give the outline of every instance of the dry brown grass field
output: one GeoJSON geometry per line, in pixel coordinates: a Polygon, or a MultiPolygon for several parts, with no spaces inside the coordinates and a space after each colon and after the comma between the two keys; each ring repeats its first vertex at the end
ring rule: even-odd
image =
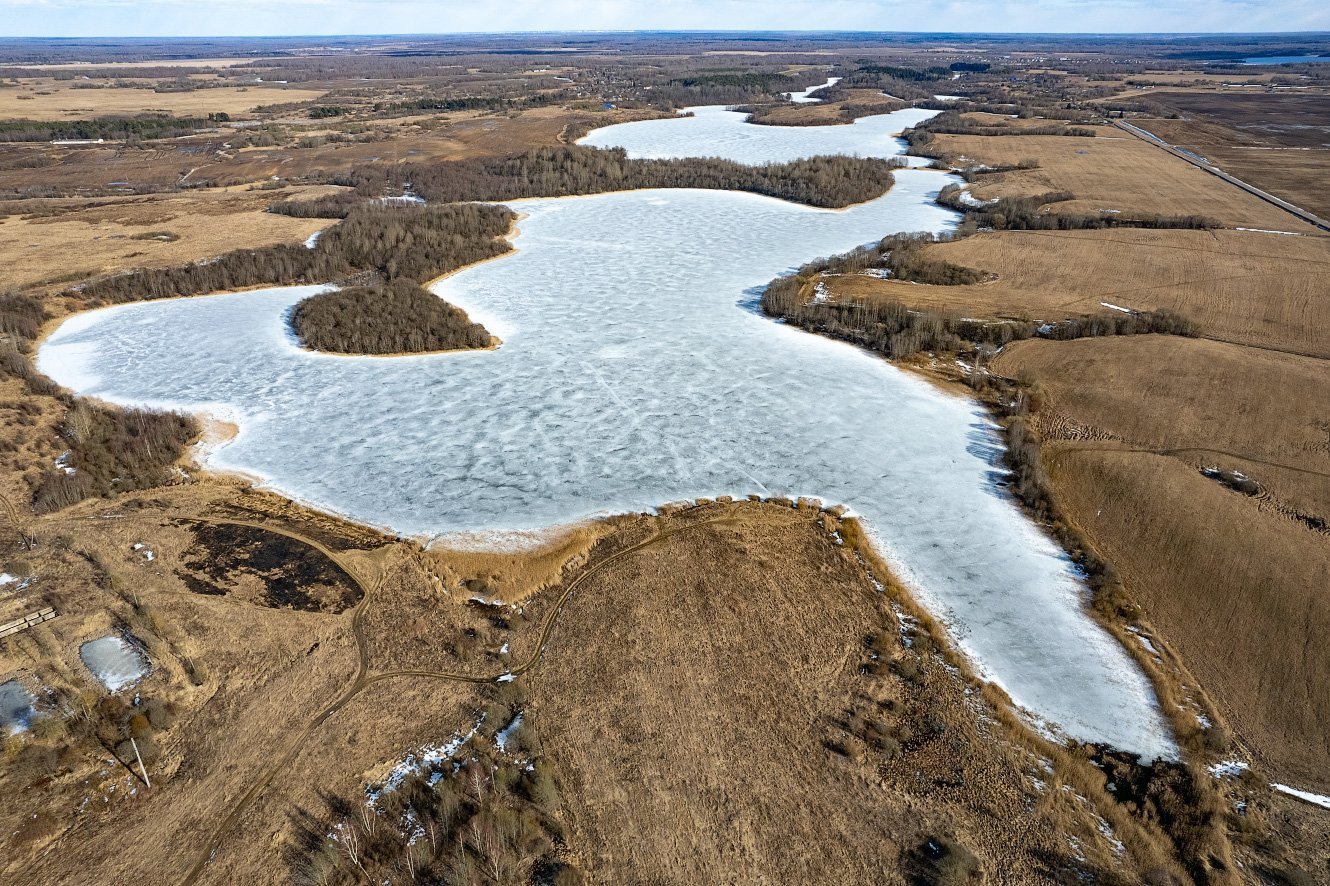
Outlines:
{"type": "Polygon", "coordinates": [[[1056,204],[1051,211],[1072,213],[1116,210],[1125,213],[1169,215],[1198,214],[1214,218],[1225,225],[1301,231],[1313,230],[1287,213],[1228,184],[1153,145],[1110,127],[1093,127],[1099,137],[938,135],[935,144],[953,158],[964,157],[977,164],[1011,165],[1034,159],[1039,165],[1037,169],[1004,173],[984,179],[973,191],[977,197],[1017,196],[1069,190],[1076,199],[1056,204]]]}
{"type": "Polygon", "coordinates": [[[325,94],[326,90],[257,84],[233,87],[212,87],[180,92],[156,92],[152,89],[108,86],[103,88],[76,88],[73,84],[80,81],[23,78],[17,87],[0,89],[0,118],[45,121],[76,120],[107,116],[159,113],[182,117],[203,117],[210,113],[224,112],[234,116],[246,114],[261,106],[281,103],[313,101],[325,94]]]}
{"type": "Polygon", "coordinates": [[[1177,119],[1143,118],[1137,124],[1172,144],[1200,155],[1231,174],[1323,217],[1330,215],[1330,124],[1326,110],[1330,97],[1321,91],[1273,93],[1265,91],[1208,93],[1193,90],[1182,92],[1162,92],[1150,95],[1148,100],[1183,116],[1177,119]]]}
{"type": "MultiPolygon", "coordinates": [[[[510,556],[450,561],[473,581],[491,580],[527,601],[498,626],[489,607],[468,604],[466,586],[436,580],[447,553],[431,555],[230,483],[203,482],[71,509],[32,527],[43,541],[28,565],[39,578],[30,594],[53,593],[61,616],[0,646],[0,675],[98,697],[76,654],[81,641],[126,629],[145,643],[155,667],[137,693],[176,705],[176,723],[155,735],[150,790],[106,751],[78,746],[41,779],[42,791],[0,813],[6,883],[77,883],[92,869],[107,882],[178,883],[194,862],[211,854],[198,882],[290,883],[294,872],[282,862],[301,811],[321,815],[325,794],[355,797],[411,751],[466,731],[486,702],[476,686],[435,676],[382,676],[403,670],[494,677],[539,651],[542,625],[553,624],[539,662],[522,678],[528,710],[562,788],[568,852],[593,882],[685,882],[796,877],[905,883],[928,839],[960,843],[989,878],[1024,881],[1080,875],[1137,880],[1148,870],[1176,870],[1158,833],[1111,801],[1089,765],[1012,727],[897,607],[871,584],[850,548],[836,544],[829,514],[771,504],[708,504],[656,518],[624,518],[557,539],[526,564],[510,556]],[[212,529],[244,531],[248,546],[319,559],[332,555],[363,612],[293,611],[232,588],[236,570],[262,585],[282,578],[235,561],[223,595],[198,583],[199,553],[224,563],[238,550],[212,529]],[[364,636],[366,682],[357,685],[357,629],[364,636]],[[362,687],[327,715],[319,713],[352,686],[362,687]],[[559,610],[560,595],[577,578],[576,594],[559,610]],[[154,547],[151,561],[132,546],[146,540],[154,547]]],[[[2,777],[13,791],[45,764],[17,755],[2,777]]]]}
{"type": "Polygon", "coordinates": [[[1330,789],[1323,763],[1330,751],[1323,725],[1330,712],[1330,661],[1319,651],[1330,625],[1330,536],[1324,528],[1330,521],[1330,381],[1323,360],[1261,351],[1220,343],[1158,335],[1055,342],[1029,341],[1010,346],[994,363],[995,372],[1034,378],[1046,399],[1038,415],[1056,498],[1102,553],[1116,566],[1158,630],[1173,643],[1253,753],[1293,779],[1330,789]],[[1240,471],[1260,484],[1260,492],[1245,496],[1202,474],[1202,467],[1240,471]]]}
{"type": "Polygon", "coordinates": [[[264,211],[267,205],[286,194],[312,196],[333,188],[292,188],[281,191],[215,190],[174,195],[148,195],[124,198],[68,199],[0,203],[0,250],[0,262],[8,268],[7,285],[66,287],[70,282],[131,267],[171,266],[212,257],[230,250],[301,241],[331,222],[319,219],[297,219],[264,211]]]}
{"type": "Polygon", "coordinates": [[[884,281],[865,276],[846,276],[828,280],[829,289],[841,299],[886,298],[970,316],[1019,317],[1043,321],[1106,312],[1103,302],[1134,310],[1173,309],[1197,322],[1203,336],[1330,358],[1330,345],[1322,331],[1330,320],[1330,237],[1285,235],[1229,230],[1204,231],[1112,229],[1095,231],[1006,231],[983,234],[927,248],[926,255],[998,275],[993,282],[962,286],[932,286],[884,281]]]}

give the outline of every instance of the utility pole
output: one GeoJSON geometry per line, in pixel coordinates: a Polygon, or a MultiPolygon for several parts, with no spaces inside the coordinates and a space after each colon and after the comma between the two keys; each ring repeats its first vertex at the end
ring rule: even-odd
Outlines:
{"type": "Polygon", "coordinates": [[[137,746],[136,740],[132,736],[130,739],[139,767],[141,775],[146,787],[151,789],[151,784],[146,772],[146,770],[137,746]]]}

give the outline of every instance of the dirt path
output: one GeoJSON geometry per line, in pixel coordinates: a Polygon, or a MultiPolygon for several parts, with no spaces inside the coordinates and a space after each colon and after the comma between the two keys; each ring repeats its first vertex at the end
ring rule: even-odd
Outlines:
{"type": "Polygon", "coordinates": [[[445,671],[403,670],[371,674],[368,648],[363,626],[363,619],[382,583],[382,576],[369,582],[342,558],[315,540],[292,531],[244,520],[190,516],[183,518],[196,522],[243,526],[276,533],[305,544],[322,553],[351,577],[362,590],[364,596],[352,615],[351,630],[357,645],[358,667],[355,676],[337,698],[314,716],[289,745],[284,754],[255,780],[247,791],[234,802],[226,815],[205,841],[199,857],[181,882],[185,886],[196,883],[214,856],[220,844],[260,793],[306,746],[307,739],[324,723],[368,687],[387,680],[403,677],[441,680],[466,684],[486,684],[500,682],[526,673],[538,664],[543,654],[557,618],[575,591],[607,566],[682,533],[705,527],[736,522],[734,517],[718,517],[659,532],[638,543],[610,555],[583,570],[564,590],[543,621],[536,647],[526,661],[503,674],[476,675],[445,671]]]}

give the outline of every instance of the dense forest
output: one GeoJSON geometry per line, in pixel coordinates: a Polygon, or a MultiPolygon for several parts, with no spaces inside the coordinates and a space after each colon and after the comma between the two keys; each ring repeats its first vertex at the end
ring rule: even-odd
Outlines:
{"type": "Polygon", "coordinates": [[[408,190],[432,202],[491,201],[592,194],[644,188],[698,188],[746,191],[823,208],[840,208],[880,197],[893,185],[892,171],[900,162],[839,156],[816,157],[789,163],[752,166],[711,158],[664,160],[629,159],[624,151],[571,146],[536,149],[519,155],[496,158],[480,158],[440,163],[377,164],[363,166],[325,179],[330,183],[353,187],[365,197],[376,197],[408,190]]]}
{"type": "Polygon", "coordinates": [[[349,210],[344,220],[323,233],[313,249],[288,244],[229,252],[211,261],[159,269],[142,269],[88,283],[75,291],[93,304],[136,301],[261,286],[324,283],[368,272],[384,280],[402,278],[423,282],[469,264],[504,253],[511,247],[502,238],[516,217],[508,208],[493,205],[387,206],[364,204],[349,210]]]}
{"type": "Polygon", "coordinates": [[[345,288],[316,294],[299,302],[292,312],[291,324],[302,344],[309,349],[333,353],[378,355],[486,348],[492,344],[492,337],[481,325],[470,321],[465,312],[408,280],[399,279],[382,286],[345,288]]]}
{"type": "Polygon", "coordinates": [[[217,125],[214,121],[203,118],[185,118],[144,116],[132,118],[118,118],[108,117],[89,120],[58,121],[10,120],[0,122],[0,142],[44,142],[57,140],[134,139],[159,139],[185,135],[217,125]]]}

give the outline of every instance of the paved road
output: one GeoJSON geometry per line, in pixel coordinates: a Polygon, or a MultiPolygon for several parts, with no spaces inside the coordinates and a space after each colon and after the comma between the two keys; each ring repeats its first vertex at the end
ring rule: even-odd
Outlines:
{"type": "Polygon", "coordinates": [[[1197,155],[1179,149],[1160,138],[1145,130],[1119,119],[1112,121],[1115,126],[1127,132],[1161,148],[1195,166],[1254,195],[1259,198],[1288,212],[1303,221],[1325,231],[1330,231],[1330,222],[1312,213],[1245,182],[1225,172],[1197,155]]]}

